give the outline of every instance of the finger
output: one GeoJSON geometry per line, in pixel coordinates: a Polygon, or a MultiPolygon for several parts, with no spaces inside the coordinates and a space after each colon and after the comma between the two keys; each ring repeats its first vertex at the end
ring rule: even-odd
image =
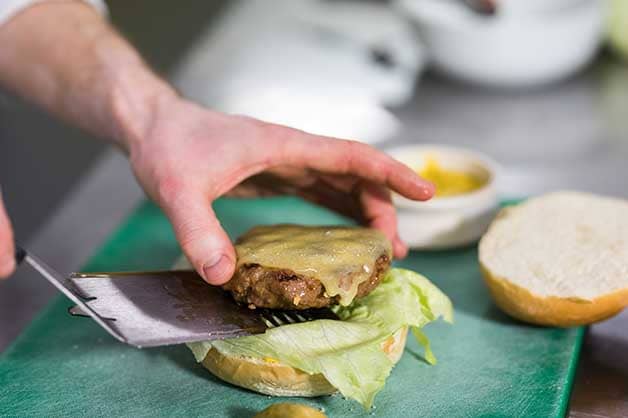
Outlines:
{"type": "Polygon", "coordinates": [[[164,209],[172,224],[177,238],[185,255],[200,275],[210,284],[219,285],[226,283],[234,274],[236,256],[232,243],[217,219],[205,194],[199,191],[188,190],[174,199],[169,199],[167,205],[164,209]]]}
{"type": "Polygon", "coordinates": [[[412,169],[370,146],[358,142],[311,135],[296,130],[288,129],[292,134],[286,138],[282,153],[274,156],[276,164],[280,162],[295,166],[308,168],[330,174],[354,175],[371,182],[383,185],[410,199],[417,200],[428,200],[434,195],[434,186],[420,177],[412,169]]]}
{"type": "Polygon", "coordinates": [[[278,167],[271,172],[265,172],[249,177],[243,181],[233,189],[224,194],[231,197],[263,197],[277,195],[285,195],[296,194],[299,187],[306,187],[312,183],[311,181],[300,184],[301,179],[304,177],[303,170],[297,169],[290,167],[278,167]]]}
{"type": "Polygon", "coordinates": [[[359,185],[363,180],[358,177],[350,175],[339,175],[319,174],[321,180],[337,189],[349,194],[353,193],[359,185]]]}
{"type": "Polygon", "coordinates": [[[407,247],[398,236],[396,211],[392,203],[389,190],[379,185],[372,183],[361,183],[356,190],[366,222],[369,226],[377,229],[383,232],[391,242],[393,247],[393,253],[396,258],[402,258],[406,256],[407,252],[407,247]]]}
{"type": "Polygon", "coordinates": [[[354,196],[347,192],[337,188],[331,183],[320,179],[308,188],[297,189],[296,193],[298,196],[318,205],[322,206],[347,217],[354,219],[360,223],[365,223],[362,211],[359,203],[354,196]]]}
{"type": "Polygon", "coordinates": [[[5,278],[12,274],[15,268],[14,239],[12,228],[2,200],[2,196],[0,194],[0,278],[5,278]]]}

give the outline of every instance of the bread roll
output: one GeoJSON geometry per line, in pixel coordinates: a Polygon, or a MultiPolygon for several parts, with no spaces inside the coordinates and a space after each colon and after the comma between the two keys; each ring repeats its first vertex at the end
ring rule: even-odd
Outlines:
{"type": "Polygon", "coordinates": [[[503,209],[494,221],[479,244],[479,259],[483,275],[492,296],[499,307],[515,318],[540,325],[569,326],[588,324],[610,317],[628,306],[628,201],[576,192],[558,192],[531,199],[520,205],[503,209]]]}
{"type": "MultiPolygon", "coordinates": [[[[281,363],[272,359],[261,359],[237,356],[225,356],[213,348],[208,353],[202,363],[212,374],[229,383],[261,393],[274,396],[299,396],[310,397],[331,394],[337,391],[325,378],[322,374],[310,374],[281,363]]],[[[394,363],[398,362],[404,350],[408,330],[405,326],[381,344],[382,349],[394,363]]]]}

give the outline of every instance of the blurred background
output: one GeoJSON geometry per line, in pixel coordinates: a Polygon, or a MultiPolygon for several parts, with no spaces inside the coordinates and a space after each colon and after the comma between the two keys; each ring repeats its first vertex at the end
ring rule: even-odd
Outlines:
{"type": "MultiPolygon", "coordinates": [[[[186,95],[215,109],[248,115],[318,133],[361,140],[387,151],[401,145],[426,143],[464,146],[487,154],[501,166],[498,188],[502,198],[517,198],[568,187],[628,198],[628,2],[624,0],[399,0],[272,0],[212,1],[188,0],[184,6],[163,0],[109,1],[110,21],[139,49],[149,63],[186,95]]],[[[112,148],[58,122],[7,93],[0,91],[0,185],[19,240],[63,273],[79,269],[96,247],[143,197],[122,156],[112,148]]],[[[628,416],[628,358],[623,354],[628,346],[628,315],[621,316],[589,329],[572,402],[572,416],[628,416]]],[[[55,293],[42,279],[17,272],[15,279],[0,283],[0,352],[17,334],[55,293]]]]}

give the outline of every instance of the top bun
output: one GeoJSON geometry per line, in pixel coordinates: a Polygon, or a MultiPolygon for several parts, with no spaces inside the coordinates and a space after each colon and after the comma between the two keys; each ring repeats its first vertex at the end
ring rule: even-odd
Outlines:
{"type": "Polygon", "coordinates": [[[543,325],[568,326],[587,324],[604,319],[617,313],[628,305],[628,201],[576,192],[557,192],[528,200],[522,204],[502,210],[480,242],[479,249],[479,258],[484,277],[498,306],[510,315],[525,321],[543,325]]]}

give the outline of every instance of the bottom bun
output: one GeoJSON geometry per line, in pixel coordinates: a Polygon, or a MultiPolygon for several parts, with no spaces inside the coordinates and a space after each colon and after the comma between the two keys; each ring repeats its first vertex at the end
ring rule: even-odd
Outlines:
{"type": "Polygon", "coordinates": [[[481,266],[484,279],[495,302],[502,310],[513,317],[523,321],[539,325],[565,327],[591,324],[608,318],[615,315],[625,308],[628,303],[628,289],[623,289],[589,300],[577,298],[550,296],[545,297],[533,294],[528,290],[511,282],[506,279],[495,276],[485,267],[481,266]]]}
{"type": "MultiPolygon", "coordinates": [[[[283,364],[273,359],[266,360],[248,357],[222,355],[213,347],[205,357],[202,363],[212,374],[229,383],[257,392],[274,396],[300,396],[311,397],[331,394],[337,391],[322,374],[309,374],[303,371],[283,364]]],[[[382,351],[395,363],[399,361],[404,350],[408,331],[407,327],[403,327],[381,344],[382,351]]]]}

